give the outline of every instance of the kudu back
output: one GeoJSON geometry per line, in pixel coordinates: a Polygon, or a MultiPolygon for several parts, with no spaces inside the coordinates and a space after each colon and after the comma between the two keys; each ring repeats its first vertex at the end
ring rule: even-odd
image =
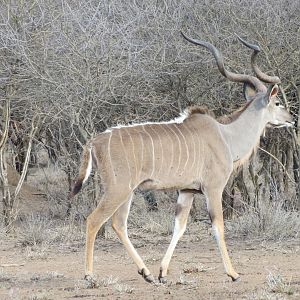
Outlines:
{"type": "Polygon", "coordinates": [[[222,55],[214,46],[209,43],[189,38],[182,34],[185,39],[194,44],[206,47],[213,55],[217,63],[218,68],[222,75],[232,81],[244,83],[244,94],[247,101],[242,108],[228,116],[223,120],[217,121],[204,109],[200,107],[189,107],[182,116],[174,121],[166,122],[142,124],[113,128],[97,135],[84,148],[79,174],[69,198],[74,197],[80,190],[83,182],[87,180],[93,165],[98,169],[104,191],[97,207],[87,218],[86,249],[86,280],[92,280],[93,270],[93,256],[95,237],[101,226],[111,217],[113,228],[136,264],[139,272],[147,282],[153,282],[154,278],[133,246],[127,235],[127,220],[134,191],[138,188],[143,189],[179,189],[174,230],[171,242],[162,261],[158,279],[161,283],[165,283],[168,268],[173,252],[178,241],[185,231],[187,220],[195,193],[202,192],[206,197],[208,211],[222,258],[226,273],[235,281],[240,277],[232,266],[227,250],[224,238],[224,229],[221,197],[224,188],[234,168],[247,160],[259,143],[259,139],[267,124],[271,124],[275,126],[292,126],[292,117],[280,103],[277,97],[279,78],[269,76],[260,71],[256,64],[256,57],[260,50],[258,46],[252,45],[241,39],[242,43],[253,50],[251,62],[256,77],[248,75],[233,73],[225,69],[222,55]],[[262,82],[271,83],[268,89],[262,82]]]}

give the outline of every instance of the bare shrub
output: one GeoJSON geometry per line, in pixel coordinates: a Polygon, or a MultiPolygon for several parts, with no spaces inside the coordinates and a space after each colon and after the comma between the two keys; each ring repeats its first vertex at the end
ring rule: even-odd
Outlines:
{"type": "MultiPolygon", "coordinates": [[[[246,51],[242,45],[237,45],[235,32],[260,45],[264,54],[260,64],[263,70],[280,76],[285,97],[284,101],[291,109],[299,123],[299,38],[297,34],[299,25],[299,6],[297,1],[258,1],[177,1],[132,1],[116,0],[99,2],[91,0],[70,2],[66,5],[61,5],[61,1],[41,1],[1,1],[0,6],[1,29],[0,70],[0,97],[6,100],[5,87],[12,86],[14,94],[11,104],[12,120],[16,126],[10,126],[9,142],[13,145],[14,153],[19,156],[24,151],[22,147],[34,114],[40,113],[46,116],[37,135],[37,139],[51,154],[52,159],[73,178],[82,144],[96,133],[118,123],[168,120],[179,114],[186,106],[193,104],[206,104],[218,115],[230,112],[242,101],[240,85],[227,83],[221,78],[208,55],[183,41],[180,37],[180,30],[211,42],[222,49],[227,64],[231,69],[248,73],[251,65],[246,60],[246,51]]],[[[275,154],[293,173],[297,186],[285,184],[285,180],[277,181],[290,193],[299,195],[299,130],[292,132],[293,141],[284,133],[275,138],[273,134],[268,143],[267,150],[275,154]],[[277,150],[277,143],[284,152],[277,150]]],[[[50,188],[50,198],[60,199],[65,195],[50,188]]],[[[276,166],[269,164],[272,171],[272,177],[283,177],[276,166]]]]}
{"type": "Polygon", "coordinates": [[[67,205],[67,196],[68,188],[67,177],[65,173],[56,166],[52,165],[46,168],[40,168],[32,170],[30,175],[28,178],[28,183],[44,193],[49,204],[48,207],[49,211],[47,213],[53,217],[57,217],[62,219],[66,217],[67,205]]]}

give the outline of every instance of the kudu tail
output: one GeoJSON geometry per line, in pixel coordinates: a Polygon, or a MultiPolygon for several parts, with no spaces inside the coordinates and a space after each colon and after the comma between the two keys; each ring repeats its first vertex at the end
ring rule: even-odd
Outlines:
{"type": "Polygon", "coordinates": [[[91,147],[90,145],[86,145],[83,150],[82,157],[81,166],[80,164],[79,174],[71,191],[68,198],[71,199],[81,190],[83,184],[88,178],[91,172],[92,168],[92,160],[91,147]]]}

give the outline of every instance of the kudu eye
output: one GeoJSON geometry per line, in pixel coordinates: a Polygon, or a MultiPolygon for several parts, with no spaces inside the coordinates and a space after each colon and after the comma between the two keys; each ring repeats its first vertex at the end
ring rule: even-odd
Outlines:
{"type": "Polygon", "coordinates": [[[280,103],[278,102],[275,103],[276,106],[280,106],[280,103]]]}

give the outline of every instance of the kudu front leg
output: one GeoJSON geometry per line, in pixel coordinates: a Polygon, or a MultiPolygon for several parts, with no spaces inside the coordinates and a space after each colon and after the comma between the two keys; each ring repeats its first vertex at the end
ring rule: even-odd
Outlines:
{"type": "Polygon", "coordinates": [[[175,224],[172,238],[171,242],[163,259],[161,263],[160,273],[158,278],[161,283],[167,283],[166,278],[168,271],[169,264],[175,248],[179,239],[181,238],[185,230],[190,210],[193,202],[194,196],[192,193],[179,191],[180,193],[177,201],[176,210],[175,224]]]}
{"type": "Polygon", "coordinates": [[[231,263],[228,253],[224,237],[224,224],[222,206],[222,190],[210,189],[212,190],[206,190],[207,206],[209,215],[211,220],[214,233],[221,255],[225,270],[227,275],[231,277],[233,281],[239,280],[239,275],[234,269],[231,263]]]}
{"type": "Polygon", "coordinates": [[[114,214],[112,218],[112,226],[121,241],[125,247],[128,253],[132,258],[135,263],[138,267],[138,273],[143,276],[144,280],[148,282],[153,282],[154,280],[153,276],[151,275],[149,270],[146,266],[141,258],[135,249],[128,237],[127,228],[127,222],[128,216],[130,209],[132,197],[130,199],[118,208],[118,209],[114,214]]]}

